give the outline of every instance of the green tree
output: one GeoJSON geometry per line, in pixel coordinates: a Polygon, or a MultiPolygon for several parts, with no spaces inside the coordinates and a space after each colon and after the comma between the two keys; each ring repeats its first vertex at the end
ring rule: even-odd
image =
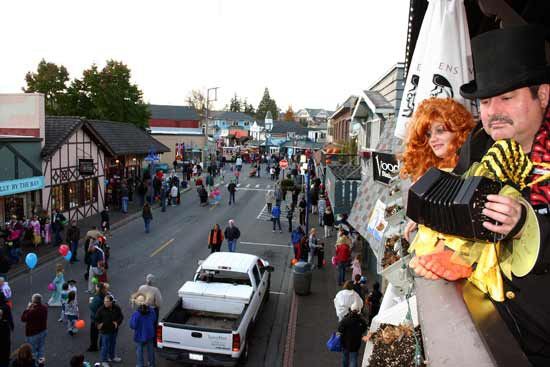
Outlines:
{"type": "Polygon", "coordinates": [[[246,97],[242,103],[243,113],[247,114],[253,117],[254,115],[255,117],[255,110],[253,106],[253,105],[248,103],[246,97]]]}
{"type": "Polygon", "coordinates": [[[66,84],[69,79],[69,74],[67,70],[63,65],[59,66],[54,63],[46,62],[43,58],[38,65],[36,72],[27,72],[25,78],[27,86],[23,90],[24,92],[29,93],[37,92],[45,94],[45,106],[46,114],[51,115],[58,115],[63,114],[62,107],[64,105],[63,100],[67,88],[66,84]]]}
{"type": "Polygon", "coordinates": [[[236,92],[231,100],[229,108],[229,111],[234,112],[241,112],[241,102],[237,96],[236,92]]]}
{"type": "Polygon", "coordinates": [[[263,97],[258,106],[256,113],[256,118],[263,120],[267,112],[267,111],[271,111],[274,120],[278,120],[278,109],[275,100],[271,99],[268,88],[266,86],[263,97]]]}
{"type": "Polygon", "coordinates": [[[142,128],[147,127],[150,116],[147,106],[143,101],[143,93],[136,84],[131,83],[131,72],[127,65],[114,60],[108,60],[106,66],[100,70],[95,64],[83,72],[82,80],[75,79],[67,90],[65,110],[69,114],[83,116],[89,118],[132,123],[142,128]]]}
{"type": "Polygon", "coordinates": [[[295,115],[294,113],[291,105],[289,105],[287,110],[284,115],[284,121],[294,121],[295,115]]]}

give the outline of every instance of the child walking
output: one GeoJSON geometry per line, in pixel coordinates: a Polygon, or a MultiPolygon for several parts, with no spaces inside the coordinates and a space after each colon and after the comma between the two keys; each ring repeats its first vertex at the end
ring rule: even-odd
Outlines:
{"type": "Polygon", "coordinates": [[[355,279],[356,275],[359,275],[361,278],[362,272],[361,265],[362,261],[362,257],[359,253],[355,258],[352,263],[352,279],[355,279]]]}
{"type": "Polygon", "coordinates": [[[70,291],[68,294],[67,302],[65,306],[65,310],[64,313],[67,324],[67,330],[69,335],[73,336],[77,332],[77,328],[75,327],[75,323],[78,318],[79,312],[78,305],[76,297],[76,293],[74,291],[70,291]]]}
{"type": "Polygon", "coordinates": [[[69,290],[69,286],[67,282],[62,285],[61,296],[61,306],[60,317],[57,322],[62,322],[66,320],[65,315],[65,308],[67,303],[69,290]]]}
{"type": "Polygon", "coordinates": [[[62,307],[61,299],[61,295],[63,284],[65,283],[64,276],[64,269],[62,264],[56,264],[56,273],[55,277],[52,282],[54,289],[52,295],[47,303],[51,307],[62,307]]]}

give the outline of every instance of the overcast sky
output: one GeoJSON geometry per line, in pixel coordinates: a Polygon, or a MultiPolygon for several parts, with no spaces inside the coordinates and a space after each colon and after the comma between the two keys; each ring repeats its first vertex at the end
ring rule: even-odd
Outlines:
{"type": "Polygon", "coordinates": [[[295,110],[306,107],[332,109],[350,95],[368,87],[396,63],[404,60],[409,0],[196,0],[150,1],[102,0],[86,1],[76,0],[34,1],[19,0],[0,2],[2,51],[0,65],[0,93],[20,93],[27,70],[35,71],[40,59],[64,65],[72,78],[80,78],[84,69],[96,62],[102,68],[108,58],[122,61],[130,67],[133,81],[143,90],[146,103],[182,105],[191,90],[220,86],[216,108],[222,108],[234,94],[245,97],[256,107],[266,86],[282,110],[291,104],[295,110]]]}

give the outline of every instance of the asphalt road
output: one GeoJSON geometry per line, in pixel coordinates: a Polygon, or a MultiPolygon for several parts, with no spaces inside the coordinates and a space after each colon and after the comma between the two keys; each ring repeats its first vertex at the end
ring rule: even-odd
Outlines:
{"type": "MultiPolygon", "coordinates": [[[[123,362],[117,365],[135,366],[135,353],[132,330],[127,326],[132,311],[128,298],[144,281],[146,274],[153,273],[156,277],[156,284],[161,290],[164,300],[161,317],[167,312],[177,300],[177,291],[185,281],[191,279],[197,267],[197,261],[208,257],[207,235],[210,228],[218,222],[224,229],[229,219],[234,219],[242,234],[237,246],[237,252],[251,253],[267,259],[275,268],[272,278],[270,298],[250,336],[249,366],[282,366],[291,295],[289,291],[291,249],[288,245],[290,237],[286,225],[286,220],[282,220],[284,233],[272,233],[271,222],[258,218],[264,206],[266,189],[273,187],[273,182],[265,177],[248,178],[248,167],[244,167],[236,198],[237,204],[228,206],[228,191],[222,186],[222,200],[220,205],[215,207],[200,207],[197,192],[192,190],[182,195],[181,205],[168,208],[166,213],[154,210],[151,233],[145,234],[141,217],[114,231],[110,241],[111,251],[109,278],[113,293],[122,309],[125,317],[117,338],[117,354],[123,358],[123,362]]],[[[24,325],[19,319],[33,292],[41,293],[46,300],[49,296],[47,286],[54,277],[54,266],[57,261],[66,265],[65,280],[77,279],[80,318],[89,323],[88,296],[85,292],[87,284],[82,277],[86,266],[81,262],[71,266],[60,257],[55,261],[35,269],[32,274],[25,274],[13,279],[9,282],[14,294],[14,314],[16,329],[12,337],[12,348],[24,343],[24,325]]],[[[89,326],[73,337],[67,334],[65,326],[57,322],[60,308],[50,308],[48,319],[48,334],[46,342],[46,357],[48,366],[68,366],[71,355],[84,353],[88,362],[100,361],[99,353],[85,352],[89,344],[89,326]]],[[[177,364],[157,358],[157,366],[176,366],[177,364]]],[[[222,251],[227,249],[225,242],[222,251]]]]}

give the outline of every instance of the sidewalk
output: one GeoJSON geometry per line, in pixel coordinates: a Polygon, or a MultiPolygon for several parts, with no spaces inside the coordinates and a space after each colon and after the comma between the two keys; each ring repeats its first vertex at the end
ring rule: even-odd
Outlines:
{"type": "MultiPolygon", "coordinates": [[[[35,252],[38,258],[38,268],[48,263],[55,258],[59,257],[58,248],[51,245],[46,245],[42,244],[38,248],[30,247],[22,248],[22,255],[18,264],[13,264],[8,274],[9,279],[15,277],[28,271],[28,268],[25,263],[25,257],[29,252],[35,252]]],[[[118,210],[114,210],[109,212],[110,217],[111,231],[123,226],[137,218],[140,218],[142,214],[142,208],[139,204],[138,198],[134,195],[134,200],[128,203],[128,213],[125,214],[118,210]]],[[[86,233],[95,225],[99,228],[101,222],[99,213],[79,220],[77,225],[80,229],[81,237],[77,255],[81,262],[83,258],[82,251],[82,241],[85,237],[86,233]]],[[[186,192],[192,189],[189,187],[180,191],[182,195],[186,192]]],[[[160,204],[156,203],[152,205],[152,209],[160,208],[160,204]]],[[[66,228],[63,234],[63,241],[65,237],[66,228]]]]}
{"type": "MultiPolygon", "coordinates": [[[[331,263],[331,259],[334,255],[336,234],[333,230],[333,236],[325,241],[325,255],[326,265],[321,269],[314,269],[310,294],[306,296],[293,295],[291,306],[287,339],[290,343],[285,351],[284,367],[303,366],[326,366],[334,367],[342,364],[342,354],[328,351],[326,344],[331,334],[337,330],[338,323],[333,302],[336,293],[342,289],[337,284],[337,270],[331,263]]],[[[358,354],[359,358],[358,363],[361,364],[364,347],[364,343],[358,354]]],[[[346,279],[351,278],[351,272],[346,273],[346,279]]],[[[318,234],[324,233],[317,226],[318,234]]]]}

